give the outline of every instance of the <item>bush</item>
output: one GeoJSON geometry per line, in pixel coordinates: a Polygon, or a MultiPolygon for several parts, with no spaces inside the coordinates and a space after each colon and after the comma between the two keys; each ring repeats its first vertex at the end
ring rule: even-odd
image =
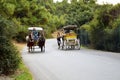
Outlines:
{"type": "Polygon", "coordinates": [[[11,21],[6,19],[7,18],[3,18],[1,15],[0,18],[0,36],[8,36],[6,37],[10,39],[14,36],[16,36],[14,35],[18,32],[16,32],[17,28],[15,23],[11,21]]]}
{"type": "Polygon", "coordinates": [[[80,28],[79,37],[80,37],[80,41],[83,46],[89,46],[90,44],[89,34],[89,30],[90,26],[86,24],[84,26],[83,24],[80,28]]]}
{"type": "Polygon", "coordinates": [[[91,22],[90,25],[91,26],[90,31],[90,39],[92,47],[96,49],[105,50],[109,51],[120,52],[120,10],[119,12],[120,8],[118,4],[118,7],[115,6],[111,8],[111,7],[108,6],[110,5],[103,5],[101,9],[102,10],[99,10],[94,18],[91,22]],[[105,6],[107,7],[104,7],[105,6]]]}
{"type": "Polygon", "coordinates": [[[118,27],[114,30],[113,34],[113,38],[114,40],[113,39],[114,43],[114,50],[112,51],[120,52],[120,26],[118,24],[118,27]]]}
{"type": "Polygon", "coordinates": [[[106,35],[105,36],[104,43],[103,46],[104,44],[104,49],[108,51],[119,52],[120,52],[120,30],[119,32],[120,28],[120,27],[118,27],[114,29],[110,29],[106,30],[106,35]]]}
{"type": "Polygon", "coordinates": [[[22,31],[18,32],[19,33],[15,36],[15,40],[18,42],[26,42],[26,39],[25,39],[27,35],[27,32],[22,31]]]}
{"type": "Polygon", "coordinates": [[[0,74],[5,74],[6,75],[14,72],[18,67],[21,60],[18,54],[19,53],[12,43],[11,44],[10,40],[5,37],[1,36],[0,37],[0,74]]]}

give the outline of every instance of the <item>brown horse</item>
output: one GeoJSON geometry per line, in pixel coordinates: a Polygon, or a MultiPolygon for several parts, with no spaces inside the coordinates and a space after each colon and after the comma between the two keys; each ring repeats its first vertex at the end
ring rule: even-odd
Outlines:
{"type": "Polygon", "coordinates": [[[34,51],[34,40],[33,40],[31,35],[28,35],[26,38],[28,50],[28,52],[34,51]]]}

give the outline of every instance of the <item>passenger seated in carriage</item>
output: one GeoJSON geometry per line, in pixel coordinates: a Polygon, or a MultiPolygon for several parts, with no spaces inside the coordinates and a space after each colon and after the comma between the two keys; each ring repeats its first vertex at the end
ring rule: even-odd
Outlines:
{"type": "Polygon", "coordinates": [[[37,45],[38,39],[39,39],[38,32],[35,28],[34,28],[32,32],[35,45],[37,45]]]}

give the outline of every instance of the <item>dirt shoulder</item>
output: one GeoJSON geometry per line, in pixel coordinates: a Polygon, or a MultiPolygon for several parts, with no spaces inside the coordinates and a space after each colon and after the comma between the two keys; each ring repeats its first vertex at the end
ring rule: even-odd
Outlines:
{"type": "Polygon", "coordinates": [[[52,33],[52,37],[54,38],[58,37],[57,36],[58,31],[54,31],[56,32],[52,33]]]}
{"type": "Polygon", "coordinates": [[[0,80],[12,80],[14,79],[7,76],[0,76],[0,80]]]}
{"type": "Polygon", "coordinates": [[[13,43],[19,51],[20,51],[25,47],[26,43],[19,43],[15,41],[13,41],[13,43]]]}

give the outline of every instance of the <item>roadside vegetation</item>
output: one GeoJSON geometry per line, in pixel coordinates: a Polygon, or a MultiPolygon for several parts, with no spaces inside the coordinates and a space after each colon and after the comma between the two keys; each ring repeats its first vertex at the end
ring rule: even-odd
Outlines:
{"type": "Polygon", "coordinates": [[[18,51],[23,49],[21,48],[23,48],[25,44],[21,44],[23,45],[14,42],[15,45],[13,45],[12,38],[16,32],[14,29],[15,29],[15,27],[12,31],[12,29],[14,26],[14,24],[10,23],[10,21],[0,16],[1,19],[0,24],[1,25],[0,28],[1,28],[0,31],[0,35],[1,33],[0,38],[0,74],[1,78],[5,79],[22,80],[32,80],[32,76],[28,69],[27,68],[23,63],[21,57],[20,51],[18,51]],[[12,34],[9,34],[10,33],[12,34]],[[6,77],[7,76],[9,77],[6,77]]]}
{"type": "MultiPolygon", "coordinates": [[[[19,69],[19,66],[22,62],[21,58],[20,53],[15,47],[11,41],[14,39],[18,42],[25,42],[25,38],[28,33],[27,28],[31,26],[39,26],[45,29],[45,35],[48,39],[49,38],[53,36],[50,34],[66,25],[77,25],[80,30],[79,35],[80,33],[81,45],[100,50],[111,51],[116,52],[120,52],[120,4],[113,5],[111,4],[104,4],[102,5],[96,4],[96,0],[71,0],[71,3],[68,3],[68,0],[63,0],[62,2],[58,2],[54,3],[53,0],[0,0],[0,56],[0,74],[4,74],[7,75],[17,72],[15,71],[19,69]]],[[[20,77],[23,76],[24,72],[20,77]]],[[[23,79],[26,80],[28,79],[23,79]]]]}
{"type": "MultiPolygon", "coordinates": [[[[33,80],[32,74],[31,74],[29,70],[25,65],[22,61],[19,65],[18,69],[16,70],[15,74],[8,76],[14,79],[15,80],[33,80]]],[[[12,42],[19,51],[19,55],[21,55],[21,53],[20,53],[23,49],[25,47],[26,43],[19,43],[13,40],[12,42]]]]}
{"type": "Polygon", "coordinates": [[[17,80],[33,80],[32,74],[31,74],[29,70],[25,65],[26,64],[22,63],[19,65],[19,67],[15,73],[15,74],[10,76],[12,79],[17,80]]]}

